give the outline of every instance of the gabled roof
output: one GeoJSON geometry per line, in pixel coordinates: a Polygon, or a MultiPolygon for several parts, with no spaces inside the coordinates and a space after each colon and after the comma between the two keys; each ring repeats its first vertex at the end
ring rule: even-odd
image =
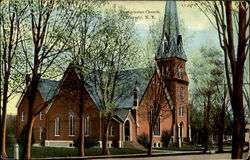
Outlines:
{"type": "MultiPolygon", "coordinates": [[[[115,110],[115,117],[118,117],[119,120],[123,122],[125,121],[129,112],[129,108],[130,109],[134,107],[133,101],[134,103],[134,91],[135,85],[138,89],[137,95],[139,103],[141,101],[148,86],[152,77],[153,73],[151,74],[149,69],[127,69],[129,70],[122,71],[119,73],[117,81],[117,87],[115,91],[115,93],[114,100],[117,107],[115,110]]],[[[97,77],[95,73],[91,73],[85,76],[85,87],[88,93],[98,108],[101,109],[102,105],[100,91],[97,82],[97,77]]],[[[59,81],[50,80],[46,79],[40,79],[39,82],[38,86],[38,90],[40,93],[45,102],[47,102],[52,99],[54,95],[55,95],[60,83],[59,81]]],[[[76,71],[77,70],[74,70],[77,75],[78,75],[76,71]]]]}
{"type": "Polygon", "coordinates": [[[118,108],[117,110],[116,108],[115,115],[117,116],[124,122],[126,119],[129,112],[129,109],[125,108],[118,108]]]}
{"type": "MultiPolygon", "coordinates": [[[[122,71],[119,73],[117,81],[117,85],[114,96],[114,101],[117,107],[120,108],[132,108],[134,104],[133,105],[134,95],[134,90],[136,82],[137,82],[138,92],[138,101],[140,102],[143,97],[145,91],[150,81],[151,75],[149,78],[146,73],[148,71],[145,69],[127,69],[129,70],[122,71]]],[[[86,76],[85,77],[85,87],[87,91],[95,103],[98,107],[98,108],[102,108],[101,94],[100,90],[98,86],[97,79],[98,77],[96,73],[92,73],[86,76]]]]}
{"type": "Polygon", "coordinates": [[[59,82],[57,81],[45,79],[40,79],[38,86],[38,90],[40,93],[45,102],[48,102],[54,95],[59,84],[59,82]]]}
{"type": "Polygon", "coordinates": [[[184,51],[183,46],[181,42],[182,41],[181,38],[179,31],[179,27],[178,16],[177,10],[176,1],[167,1],[166,3],[164,19],[163,30],[161,40],[158,49],[156,53],[155,58],[157,60],[168,58],[174,58],[174,57],[182,59],[186,61],[187,59],[187,57],[184,51]],[[166,49],[163,49],[163,42],[166,41],[167,41],[168,44],[166,49]]]}
{"type": "MultiPolygon", "coordinates": [[[[56,92],[56,90],[59,84],[59,81],[50,80],[46,79],[40,79],[39,82],[38,86],[38,90],[40,93],[44,101],[47,102],[53,97],[56,92]]],[[[17,109],[19,107],[26,93],[29,86],[25,86],[27,87],[24,90],[24,91],[20,97],[16,105],[17,109]]]]}

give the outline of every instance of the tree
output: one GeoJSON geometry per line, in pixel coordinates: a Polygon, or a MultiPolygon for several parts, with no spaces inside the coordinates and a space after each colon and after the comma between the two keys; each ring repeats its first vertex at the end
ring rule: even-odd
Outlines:
{"type": "Polygon", "coordinates": [[[114,5],[114,7],[110,9],[106,9],[99,23],[98,30],[99,34],[96,35],[96,41],[97,42],[93,43],[95,50],[92,50],[89,58],[91,59],[90,64],[90,69],[91,71],[88,79],[92,81],[91,84],[95,84],[96,91],[98,98],[99,104],[98,104],[102,114],[103,125],[102,150],[102,154],[106,155],[110,154],[108,146],[108,139],[110,123],[117,107],[117,104],[115,104],[115,97],[118,96],[119,91],[119,87],[124,86],[120,83],[119,79],[124,75],[123,71],[133,64],[132,58],[135,54],[136,47],[136,43],[134,35],[134,23],[131,19],[129,13],[124,11],[125,10],[121,8],[117,9],[114,5]]]}
{"type": "Polygon", "coordinates": [[[160,130],[159,126],[161,122],[172,115],[172,113],[171,109],[168,104],[162,83],[159,79],[158,73],[157,75],[155,70],[155,74],[152,74],[152,72],[151,72],[151,76],[153,75],[152,79],[150,84],[149,85],[147,90],[147,94],[145,94],[145,99],[149,100],[145,103],[145,107],[142,108],[139,114],[139,116],[143,116],[146,121],[148,121],[149,131],[149,138],[148,155],[152,155],[153,134],[159,134],[160,130]]]}
{"type": "Polygon", "coordinates": [[[202,99],[201,102],[203,102],[204,108],[204,141],[205,151],[207,151],[209,147],[210,124],[210,120],[211,108],[213,105],[211,103],[215,94],[217,90],[216,86],[218,86],[221,82],[222,84],[223,76],[223,64],[221,59],[220,58],[220,52],[217,50],[213,48],[201,48],[201,56],[193,60],[193,68],[191,72],[192,78],[192,79],[196,85],[193,87],[195,95],[202,95],[202,99]]]}
{"type": "Polygon", "coordinates": [[[26,39],[22,39],[22,47],[26,58],[26,62],[32,74],[32,78],[27,90],[27,94],[29,101],[28,108],[28,120],[27,125],[28,129],[26,135],[26,139],[22,157],[24,159],[31,159],[30,153],[32,133],[32,128],[35,120],[39,113],[44,110],[53,99],[39,107],[35,106],[34,103],[39,81],[42,75],[45,75],[48,70],[52,67],[56,59],[61,55],[71,48],[65,47],[70,38],[73,28],[77,20],[72,17],[76,16],[73,7],[72,9],[73,2],[70,3],[52,0],[48,1],[34,0],[36,1],[22,1],[22,4],[27,6],[27,16],[26,23],[24,23],[25,31],[28,32],[26,39]],[[29,55],[32,51],[32,56],[29,55]]]}
{"type": "Polygon", "coordinates": [[[77,12],[81,15],[77,18],[79,18],[76,28],[74,31],[74,39],[71,40],[72,44],[69,44],[75,46],[72,50],[71,52],[72,56],[73,66],[77,71],[79,75],[80,82],[79,87],[79,92],[77,92],[80,97],[78,103],[80,114],[79,112],[80,120],[80,143],[79,156],[84,156],[84,141],[85,129],[84,124],[85,126],[84,117],[84,86],[85,82],[84,75],[88,73],[87,71],[90,66],[87,65],[91,65],[89,63],[90,59],[89,58],[91,54],[94,49],[94,43],[97,42],[96,35],[97,37],[98,31],[98,22],[100,21],[100,17],[99,13],[95,7],[100,7],[98,6],[104,2],[99,1],[97,2],[86,1],[85,1],[78,3],[78,10],[77,12]]]}
{"type": "Polygon", "coordinates": [[[232,1],[221,1],[219,2],[207,2],[195,3],[200,9],[207,17],[213,25],[218,32],[218,36],[221,47],[224,53],[225,63],[225,68],[230,100],[233,111],[233,119],[234,117],[233,128],[232,157],[232,159],[242,159],[244,137],[245,121],[244,117],[243,94],[243,88],[244,66],[249,48],[249,33],[247,33],[247,28],[249,28],[249,15],[247,15],[249,6],[246,1],[238,2],[233,3],[232,1]],[[216,23],[213,23],[212,19],[214,19],[216,23]],[[228,58],[230,63],[228,63],[228,58]]]}
{"type": "Polygon", "coordinates": [[[1,121],[1,157],[7,157],[6,148],[6,131],[7,109],[7,104],[9,100],[10,96],[12,96],[14,92],[16,92],[17,88],[20,88],[17,86],[13,86],[11,82],[10,83],[11,79],[15,78],[15,71],[12,71],[13,67],[13,63],[15,66],[15,62],[17,58],[16,54],[20,54],[19,50],[20,46],[20,40],[24,35],[20,34],[20,30],[21,24],[25,18],[20,15],[22,15],[24,11],[24,7],[20,7],[20,2],[18,1],[12,0],[14,1],[4,2],[1,6],[1,28],[0,30],[1,32],[0,54],[1,58],[1,71],[0,69],[1,75],[1,82],[0,84],[2,89],[2,85],[3,87],[3,94],[0,95],[1,97],[2,111],[3,109],[2,116],[0,119],[1,121]]]}

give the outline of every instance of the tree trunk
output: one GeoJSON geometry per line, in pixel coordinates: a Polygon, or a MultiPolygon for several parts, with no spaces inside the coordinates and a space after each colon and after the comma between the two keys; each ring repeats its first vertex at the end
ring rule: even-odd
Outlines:
{"type": "Polygon", "coordinates": [[[31,158],[31,147],[32,135],[32,131],[35,119],[36,118],[32,116],[30,126],[29,124],[28,130],[27,143],[28,141],[27,146],[27,151],[24,159],[30,160],[31,158]]]}
{"type": "Polygon", "coordinates": [[[223,152],[224,143],[223,143],[224,127],[225,116],[226,100],[226,92],[227,92],[224,87],[224,97],[221,111],[220,116],[220,120],[218,128],[218,152],[223,152]]]}
{"type": "Polygon", "coordinates": [[[85,122],[83,113],[81,114],[80,115],[80,141],[79,156],[83,157],[84,155],[85,157],[84,146],[84,140],[85,136],[84,133],[85,135],[84,128],[85,127],[84,122],[85,122]]]}
{"type": "Polygon", "coordinates": [[[207,141],[207,146],[206,150],[210,149],[209,148],[209,146],[210,138],[209,140],[210,134],[210,112],[211,106],[210,101],[211,95],[208,95],[207,106],[207,118],[206,116],[207,120],[206,119],[207,127],[207,139],[206,137],[207,141]]]}
{"type": "MultiPolygon", "coordinates": [[[[3,45],[0,45],[0,84],[2,84],[2,48],[1,46],[3,45]]],[[[2,109],[2,104],[1,106],[2,98],[2,85],[0,85],[0,125],[1,123],[2,121],[2,113],[1,115],[2,109]]],[[[2,150],[2,132],[0,132],[0,151],[2,150]]],[[[2,30],[0,26],[0,44],[2,43],[1,36],[1,30],[2,30]]],[[[2,126],[1,124],[0,126],[0,131],[2,130],[2,126]]],[[[0,0],[0,6],[2,1],[3,0],[0,0]]]]}
{"type": "Polygon", "coordinates": [[[233,105],[232,105],[234,117],[233,133],[232,150],[232,159],[242,159],[243,149],[244,136],[245,124],[244,114],[243,101],[243,79],[244,63],[242,64],[238,64],[237,67],[236,75],[234,76],[233,85],[233,105]]]}
{"type": "MultiPolygon", "coordinates": [[[[225,1],[227,19],[227,23],[228,45],[228,53],[231,65],[232,76],[233,82],[233,91],[230,90],[230,95],[234,118],[233,132],[232,153],[232,159],[240,159],[242,158],[243,148],[244,136],[245,122],[244,118],[243,95],[243,83],[244,69],[244,65],[246,58],[246,42],[247,44],[246,35],[246,30],[247,26],[246,21],[246,17],[247,11],[246,2],[239,2],[239,8],[238,15],[239,19],[238,26],[239,33],[238,34],[238,43],[237,58],[235,58],[233,31],[232,8],[232,2],[230,1],[225,1]]],[[[229,83],[228,82],[229,89],[231,84],[229,83]]]]}
{"type": "Polygon", "coordinates": [[[204,102],[204,149],[205,153],[207,151],[209,147],[209,143],[210,129],[210,107],[211,109],[210,104],[210,99],[211,95],[209,93],[207,96],[207,106],[205,100],[204,102]]]}
{"type": "Polygon", "coordinates": [[[27,125],[28,129],[25,136],[25,140],[26,138],[23,150],[22,157],[24,159],[30,159],[31,157],[30,153],[31,147],[32,130],[35,117],[33,115],[33,110],[35,98],[37,92],[38,84],[40,77],[37,73],[38,66],[37,68],[36,66],[36,70],[35,68],[32,79],[30,86],[30,88],[28,88],[28,98],[29,102],[28,115],[28,120],[27,125]]]}
{"type": "Polygon", "coordinates": [[[149,132],[149,142],[148,151],[148,155],[151,156],[152,154],[152,148],[153,134],[153,127],[151,124],[149,132]]]}
{"type": "Polygon", "coordinates": [[[207,128],[208,130],[207,121],[207,107],[205,99],[204,101],[204,151],[206,152],[208,149],[208,137],[207,128]]]}
{"type": "Polygon", "coordinates": [[[8,87],[9,73],[10,72],[6,71],[4,79],[4,83],[3,100],[3,105],[2,122],[2,128],[1,133],[2,131],[1,136],[3,137],[1,137],[2,139],[1,154],[2,157],[7,157],[6,148],[6,127],[7,111],[7,105],[8,97],[7,99],[8,87]]]}
{"type": "Polygon", "coordinates": [[[85,130],[85,126],[84,111],[84,78],[81,72],[80,77],[80,101],[79,105],[80,115],[80,143],[79,156],[83,156],[81,157],[85,156],[84,150],[84,146],[85,130]]]}
{"type": "Polygon", "coordinates": [[[109,116],[106,118],[106,122],[104,124],[104,134],[102,146],[102,154],[105,155],[110,155],[109,149],[108,142],[109,128],[111,120],[111,116],[109,116]]]}

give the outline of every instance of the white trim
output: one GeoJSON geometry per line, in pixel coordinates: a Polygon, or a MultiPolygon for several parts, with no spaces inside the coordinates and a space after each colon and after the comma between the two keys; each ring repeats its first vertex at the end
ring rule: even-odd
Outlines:
{"type": "Polygon", "coordinates": [[[112,148],[113,142],[112,141],[108,141],[108,147],[111,148],[112,148]]]}
{"type": "Polygon", "coordinates": [[[102,147],[102,141],[98,141],[100,146],[101,149],[102,147]]]}
{"type": "Polygon", "coordinates": [[[69,148],[73,147],[74,142],[69,140],[45,140],[45,146],[54,147],[58,147],[69,148]]]}
{"type": "Polygon", "coordinates": [[[129,112],[125,121],[124,122],[128,119],[128,116],[130,116],[133,123],[135,123],[135,121],[132,114],[130,109],[129,108],[129,112]]]}
{"type": "Polygon", "coordinates": [[[123,141],[118,141],[119,147],[119,148],[123,148],[123,141]]]}
{"type": "Polygon", "coordinates": [[[152,147],[153,148],[162,148],[162,142],[158,141],[157,142],[153,142],[152,147]]]}

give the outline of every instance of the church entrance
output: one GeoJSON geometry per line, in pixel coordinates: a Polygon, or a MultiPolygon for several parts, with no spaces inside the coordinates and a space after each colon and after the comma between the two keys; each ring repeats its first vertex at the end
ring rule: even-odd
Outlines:
{"type": "Polygon", "coordinates": [[[125,123],[125,131],[124,129],[125,135],[124,133],[125,137],[125,141],[130,141],[130,125],[128,119],[125,123]]]}

